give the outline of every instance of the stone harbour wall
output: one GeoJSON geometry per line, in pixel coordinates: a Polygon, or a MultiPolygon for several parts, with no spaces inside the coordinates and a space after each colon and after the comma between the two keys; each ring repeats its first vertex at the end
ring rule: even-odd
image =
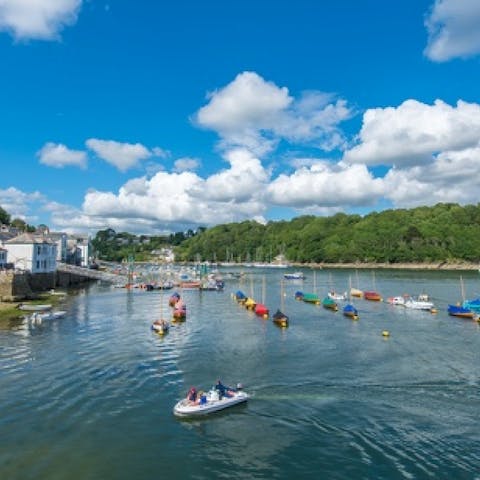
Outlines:
{"type": "Polygon", "coordinates": [[[56,271],[58,272],[32,274],[24,272],[19,272],[0,270],[0,301],[15,301],[34,298],[36,294],[58,287],[66,288],[86,283],[92,280],[88,278],[74,273],[56,271]]]}

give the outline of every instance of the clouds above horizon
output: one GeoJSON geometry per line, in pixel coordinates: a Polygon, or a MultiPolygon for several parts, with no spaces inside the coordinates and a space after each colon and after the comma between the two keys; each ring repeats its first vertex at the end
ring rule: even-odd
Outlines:
{"type": "MultiPolygon", "coordinates": [[[[159,147],[155,147],[150,149],[139,143],[134,144],[109,140],[103,140],[91,138],[85,142],[86,146],[100,159],[117,168],[119,171],[124,172],[132,168],[138,167],[141,161],[155,157],[160,158],[165,158],[170,154],[159,147]]],[[[37,153],[40,163],[44,165],[56,168],[62,168],[66,166],[75,166],[85,169],[87,166],[88,157],[87,152],[78,150],[73,150],[62,144],[58,144],[51,142],[47,142],[37,153]]],[[[191,167],[195,166],[192,162],[191,167]]],[[[183,165],[180,161],[179,165],[183,165]]],[[[149,169],[153,168],[149,165],[149,169]]]]}
{"type": "Polygon", "coordinates": [[[451,106],[440,100],[436,100],[433,105],[428,105],[410,98],[397,107],[373,108],[366,110],[363,116],[363,123],[358,136],[358,144],[344,153],[344,160],[353,163],[362,163],[370,166],[377,165],[389,165],[399,167],[432,162],[434,154],[444,151],[468,148],[476,145],[480,139],[480,105],[459,100],[455,106],[451,106]]]}
{"type": "Polygon", "coordinates": [[[58,39],[60,31],[66,26],[73,25],[77,20],[78,14],[82,4],[82,0],[0,0],[0,30],[6,31],[12,34],[15,39],[20,40],[36,39],[39,40],[51,40],[58,39]]]}
{"type": "Polygon", "coordinates": [[[37,154],[39,158],[40,163],[49,166],[56,168],[62,168],[66,166],[76,166],[85,169],[87,165],[87,155],[85,151],[72,150],[62,144],[56,144],[52,142],[47,142],[37,154]]]}
{"type": "Polygon", "coordinates": [[[208,225],[242,220],[253,215],[261,218],[266,208],[262,200],[262,192],[268,177],[260,162],[246,151],[229,152],[226,158],[231,167],[204,179],[192,172],[171,173],[160,171],[150,178],[144,176],[130,180],[121,187],[117,193],[92,190],[86,194],[82,210],[85,215],[92,218],[112,218],[123,219],[127,225],[139,218],[157,228],[161,225],[208,225]]]}
{"type": "Polygon", "coordinates": [[[142,144],[138,143],[133,144],[129,143],[124,143],[111,140],[104,140],[92,138],[86,141],[86,145],[90,149],[100,158],[115,167],[122,172],[124,172],[131,168],[138,166],[139,162],[155,156],[163,155],[163,151],[157,147],[153,150],[150,150],[142,144]]]}
{"type": "Polygon", "coordinates": [[[339,126],[341,122],[351,117],[353,113],[344,99],[337,99],[334,95],[316,91],[303,92],[298,99],[293,98],[286,87],[279,87],[272,82],[264,79],[255,72],[246,72],[239,73],[234,80],[224,87],[208,94],[208,103],[199,109],[193,120],[201,127],[213,130],[220,136],[220,149],[243,147],[259,155],[273,151],[281,140],[293,143],[301,142],[310,143],[323,150],[330,151],[342,145],[345,140],[339,126]]]}
{"type": "MultiPolygon", "coordinates": [[[[296,99],[285,87],[280,87],[252,72],[242,72],[233,81],[209,96],[209,102],[198,110],[195,120],[198,127],[215,129],[220,138],[220,158],[214,170],[203,176],[195,172],[202,164],[198,157],[181,157],[172,162],[169,172],[159,162],[155,168],[145,160],[168,156],[164,149],[147,147],[141,144],[91,138],[84,142],[88,150],[123,173],[135,168],[141,174],[121,180],[117,191],[102,191],[94,187],[85,193],[82,208],[75,208],[44,201],[57,228],[112,228],[147,233],[213,225],[255,218],[264,222],[272,209],[286,209],[297,214],[313,213],[324,214],[382,206],[407,207],[443,202],[477,203],[476,169],[480,161],[480,104],[459,100],[454,106],[438,99],[431,105],[411,98],[395,106],[365,109],[359,129],[348,136],[340,127],[340,123],[354,114],[345,101],[335,100],[329,95],[318,92],[305,92],[296,99]]],[[[54,167],[72,166],[85,167],[88,152],[72,150],[62,144],[47,143],[39,152],[40,163],[54,167]]]]}
{"type": "Polygon", "coordinates": [[[457,57],[463,58],[472,56],[480,53],[480,2],[477,0],[436,0],[432,7],[431,11],[424,21],[428,32],[428,43],[424,53],[430,60],[438,62],[444,62],[457,57]]]}

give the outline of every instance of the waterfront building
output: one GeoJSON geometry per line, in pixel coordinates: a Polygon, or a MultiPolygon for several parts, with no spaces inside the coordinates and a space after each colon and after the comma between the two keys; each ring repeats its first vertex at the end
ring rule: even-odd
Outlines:
{"type": "Polygon", "coordinates": [[[8,257],[10,262],[14,264],[15,269],[19,270],[28,271],[32,273],[44,273],[55,272],[57,267],[57,244],[46,236],[29,233],[24,233],[6,241],[4,246],[8,251],[8,257]]]}

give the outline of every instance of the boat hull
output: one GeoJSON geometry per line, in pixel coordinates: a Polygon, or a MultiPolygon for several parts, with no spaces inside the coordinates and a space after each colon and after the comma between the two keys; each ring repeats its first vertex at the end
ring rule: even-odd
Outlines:
{"type": "Polygon", "coordinates": [[[35,305],[33,304],[21,304],[17,307],[21,310],[24,311],[39,312],[43,312],[51,309],[52,308],[51,304],[39,304],[35,305]]]}
{"type": "Polygon", "coordinates": [[[352,305],[346,305],[343,310],[343,315],[349,318],[356,320],[359,318],[357,309],[352,305]]]}
{"type": "Polygon", "coordinates": [[[332,299],[330,297],[326,297],[323,301],[322,303],[323,307],[329,310],[336,311],[334,312],[338,311],[338,306],[336,302],[332,299]]]}
{"type": "Polygon", "coordinates": [[[365,300],[374,301],[381,301],[382,299],[381,295],[379,293],[372,291],[366,291],[363,293],[363,297],[365,300]]]}
{"type": "Polygon", "coordinates": [[[475,313],[473,311],[466,308],[454,305],[449,305],[448,308],[448,313],[450,316],[454,316],[456,317],[473,319],[475,317],[475,313]]]}

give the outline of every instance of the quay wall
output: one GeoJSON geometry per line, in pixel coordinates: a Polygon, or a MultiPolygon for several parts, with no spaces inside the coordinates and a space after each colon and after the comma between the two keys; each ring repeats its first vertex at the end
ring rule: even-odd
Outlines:
{"type": "Polygon", "coordinates": [[[58,287],[66,288],[76,286],[91,281],[92,279],[75,273],[59,271],[46,273],[40,273],[34,274],[26,272],[18,272],[1,270],[0,273],[0,301],[15,301],[34,298],[38,293],[58,287]]]}

